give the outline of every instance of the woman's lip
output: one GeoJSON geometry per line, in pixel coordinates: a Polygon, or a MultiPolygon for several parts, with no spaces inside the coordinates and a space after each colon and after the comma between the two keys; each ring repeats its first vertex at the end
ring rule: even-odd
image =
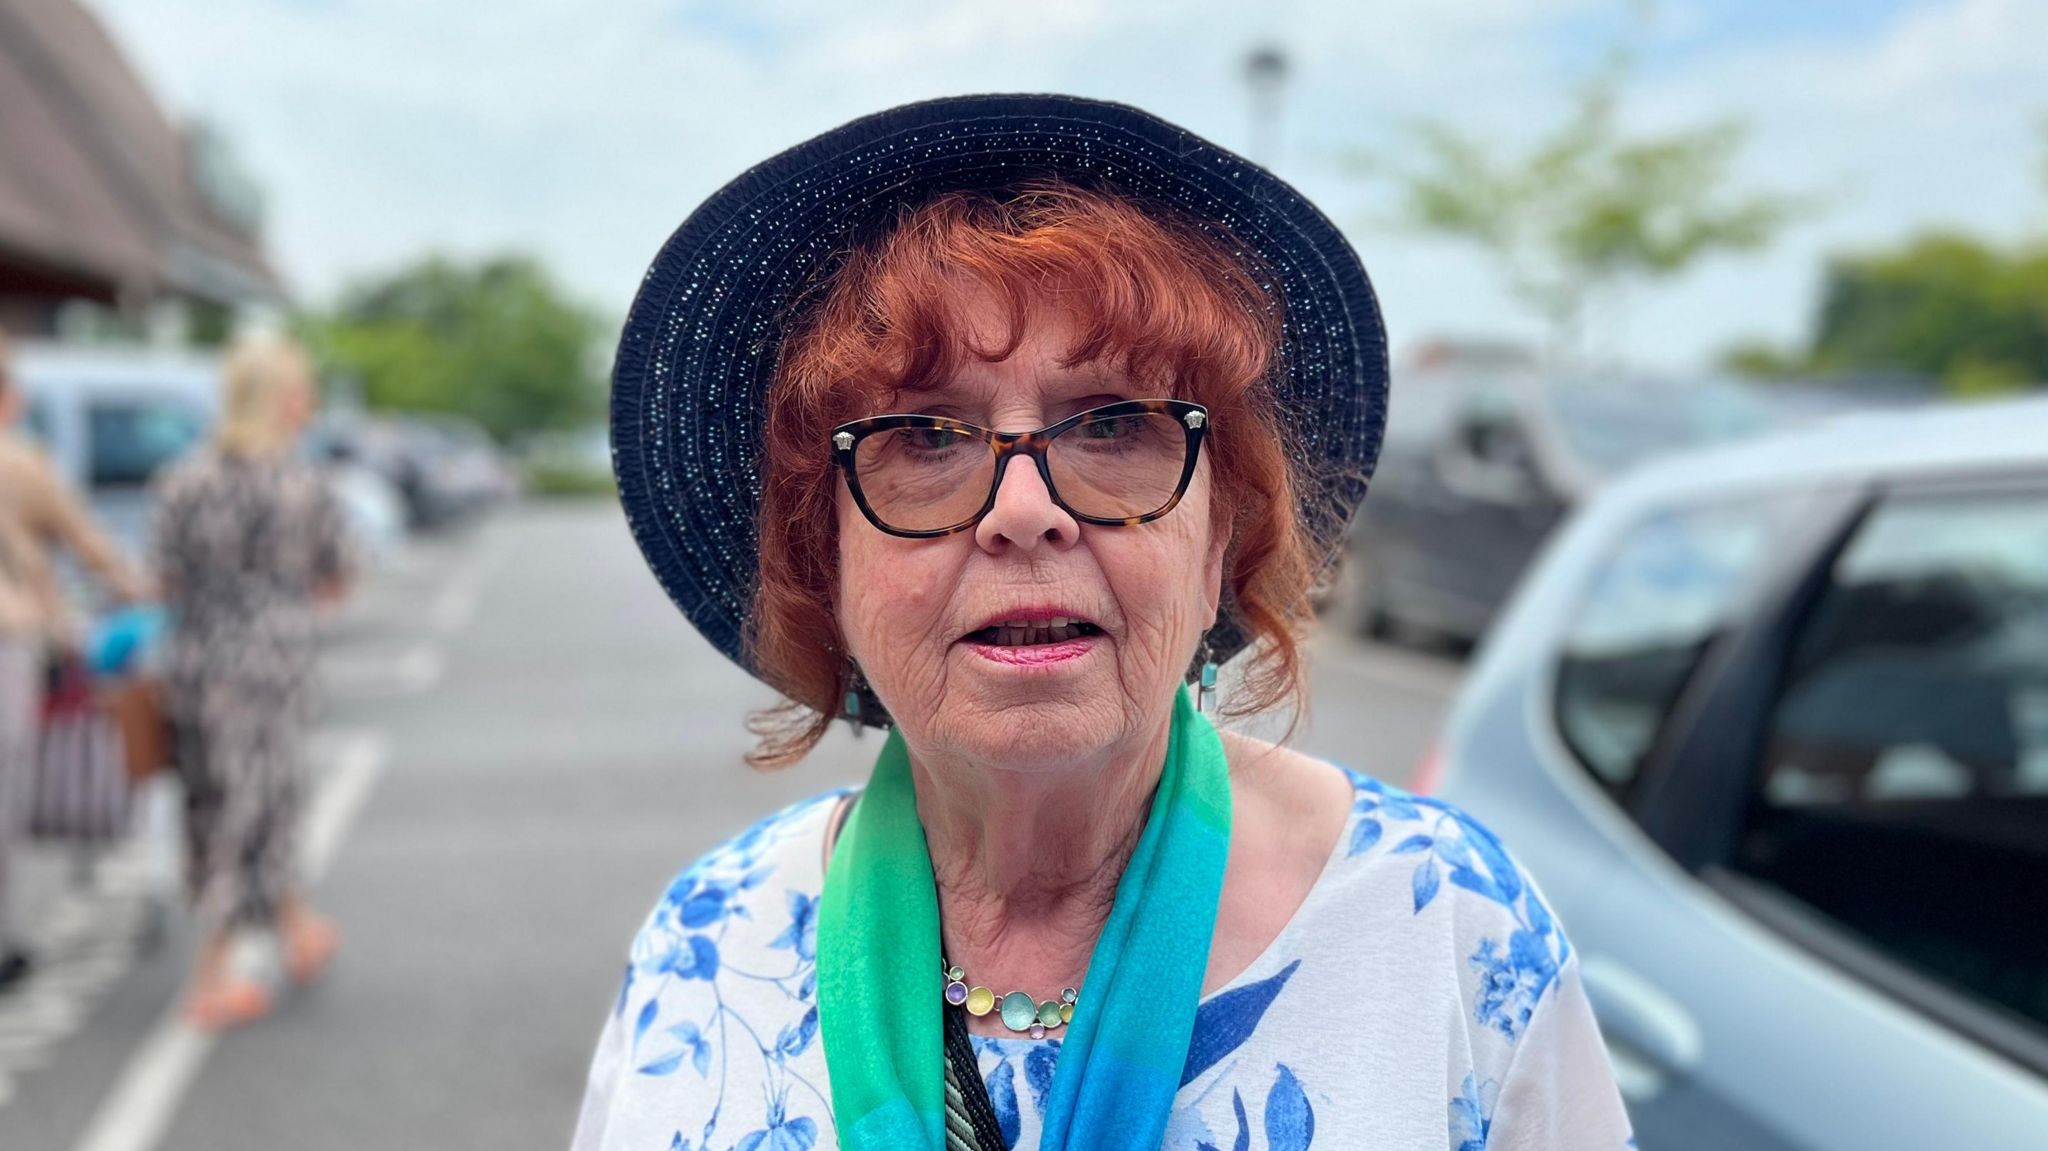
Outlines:
{"type": "Polygon", "coordinates": [[[1016,667],[1040,667],[1064,663],[1082,657],[1095,647],[1102,637],[1098,635],[1088,635],[1051,643],[1024,645],[1002,645],[968,641],[964,645],[977,655],[994,663],[1016,667]]]}

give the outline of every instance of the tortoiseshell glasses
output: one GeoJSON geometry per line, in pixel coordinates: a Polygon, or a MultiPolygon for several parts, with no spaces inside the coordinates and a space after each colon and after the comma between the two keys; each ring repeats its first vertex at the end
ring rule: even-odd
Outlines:
{"type": "Polygon", "coordinates": [[[1004,433],[945,417],[901,414],[875,416],[842,424],[832,434],[834,456],[862,513],[882,532],[906,538],[937,537],[970,529],[993,507],[1008,462],[1018,454],[1032,458],[1053,502],[1082,523],[1123,527],[1155,520],[1175,508],[1192,478],[1209,417],[1202,405],[1176,400],[1126,400],[1091,409],[1034,432],[1004,433]]]}

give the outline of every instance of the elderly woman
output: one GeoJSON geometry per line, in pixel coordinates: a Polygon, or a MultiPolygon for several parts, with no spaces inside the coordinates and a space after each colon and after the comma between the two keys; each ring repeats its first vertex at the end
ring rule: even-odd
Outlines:
{"type": "Polygon", "coordinates": [[[267,1014],[272,1000],[267,988],[232,969],[229,944],[237,926],[276,930],[287,973],[296,983],[309,983],[320,975],[339,947],[337,930],[312,910],[293,875],[298,825],[306,788],[303,743],[314,667],[316,606],[339,597],[348,572],[344,514],[318,473],[293,453],[316,406],[316,381],[306,356],[291,343],[259,336],[236,345],[224,363],[222,423],[213,443],[169,468],[157,481],[155,559],[174,627],[167,663],[168,706],[175,734],[175,758],[186,789],[187,870],[201,941],[183,1011],[193,1026],[217,1031],[267,1014]]]}
{"type": "Polygon", "coordinates": [[[966,97],[910,106],[852,123],[755,168],[694,213],[656,259],[629,320],[614,380],[614,450],[634,534],[672,597],[712,641],[789,698],[757,723],[759,764],[797,761],[837,717],[890,730],[866,786],[774,814],[683,871],[640,933],[596,1057],[574,1145],[581,1149],[1028,1148],[1623,1148],[1630,1134],[1565,936],[1533,884],[1491,834],[1459,810],[1210,724],[1217,663],[1244,652],[1228,705],[1247,713],[1299,702],[1307,592],[1370,474],[1385,410],[1385,344],[1376,303],[1356,256],[1325,218],[1273,176],[1138,110],[1060,97],[966,97]]]}

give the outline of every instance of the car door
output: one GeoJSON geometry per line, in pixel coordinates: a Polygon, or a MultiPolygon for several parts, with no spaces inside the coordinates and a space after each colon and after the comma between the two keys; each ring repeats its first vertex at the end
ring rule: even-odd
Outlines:
{"type": "Polygon", "coordinates": [[[1714,645],[1671,712],[1627,800],[1652,844],[1611,873],[1583,920],[1584,975],[1646,1148],[1985,1149],[2040,1151],[2048,1125],[2048,825],[2048,482],[2004,480],[1885,490],[1824,531],[1809,566],[1791,571],[1735,634],[1714,645]]]}

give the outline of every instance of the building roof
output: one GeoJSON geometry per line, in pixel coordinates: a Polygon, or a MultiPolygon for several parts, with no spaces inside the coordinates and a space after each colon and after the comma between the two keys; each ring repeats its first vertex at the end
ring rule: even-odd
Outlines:
{"type": "Polygon", "coordinates": [[[98,19],[74,0],[0,0],[0,153],[9,159],[0,169],[0,277],[48,285],[49,290],[102,298],[169,293],[221,303],[278,296],[281,285],[264,256],[252,212],[236,213],[232,198],[209,193],[194,157],[208,139],[173,126],[98,19]]]}

